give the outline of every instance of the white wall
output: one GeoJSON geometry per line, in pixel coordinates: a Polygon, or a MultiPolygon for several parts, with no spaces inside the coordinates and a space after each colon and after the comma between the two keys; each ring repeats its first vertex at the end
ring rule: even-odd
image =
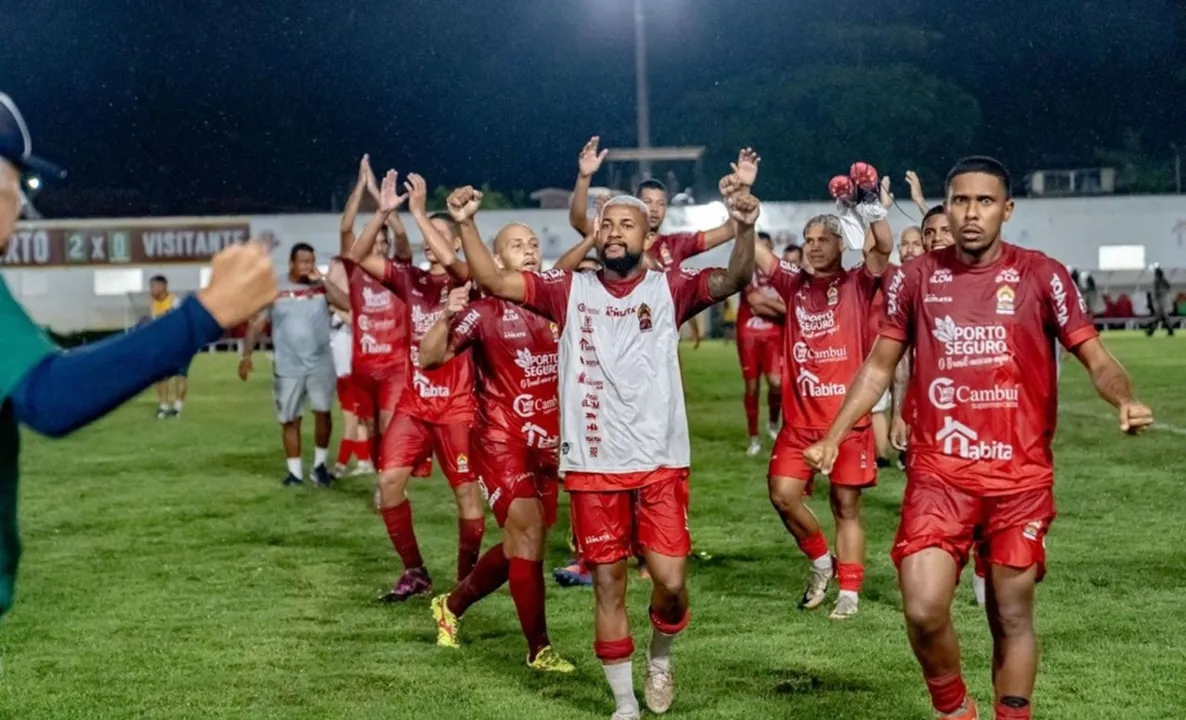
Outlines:
{"type": "MultiPolygon", "coordinates": [[[[1145,245],[1147,262],[1170,267],[1186,267],[1186,198],[1175,196],[1134,196],[1113,198],[1019,199],[1013,219],[1006,227],[1005,239],[1020,245],[1044,251],[1068,265],[1096,269],[1100,245],[1145,245]]],[[[139,312],[126,295],[95,296],[95,274],[101,267],[6,270],[2,271],[13,292],[38,322],[63,332],[85,329],[121,328],[136,320],[139,312]]],[[[295,242],[313,244],[322,263],[338,251],[338,216],[326,214],[259,216],[249,218],[253,236],[269,230],[280,240],[274,258],[279,272],[286,266],[288,249],[295,242]]],[[[568,225],[566,212],[553,210],[514,210],[481,212],[478,223],[484,237],[490,238],[502,225],[514,221],[526,222],[539,234],[545,259],[554,260],[577,238],[568,225]]],[[[807,218],[835,210],[830,203],[767,203],[758,226],[777,236],[788,234],[798,237],[807,218]]],[[[670,231],[710,228],[725,219],[724,208],[717,203],[689,208],[671,208],[666,229],[670,231]]],[[[203,265],[171,265],[141,266],[144,291],[151,274],[165,274],[173,290],[183,294],[199,289],[203,265]]],[[[693,261],[697,265],[724,264],[728,251],[728,245],[693,261]]],[[[918,218],[907,218],[894,209],[889,217],[896,232],[918,218]]],[[[413,223],[405,217],[414,246],[421,240],[413,223]]],[[[87,226],[100,227],[104,221],[87,222],[87,226]]],[[[361,218],[357,227],[360,231],[367,218],[361,218]]]]}

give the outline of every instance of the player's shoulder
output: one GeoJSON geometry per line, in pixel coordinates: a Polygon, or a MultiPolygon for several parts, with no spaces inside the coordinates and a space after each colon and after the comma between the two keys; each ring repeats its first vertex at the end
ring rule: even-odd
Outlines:
{"type": "Polygon", "coordinates": [[[1017,267],[1020,272],[1029,271],[1043,274],[1058,269],[1065,269],[1062,263],[1041,251],[1007,244],[1006,248],[1010,255],[1010,265],[1017,267]]]}

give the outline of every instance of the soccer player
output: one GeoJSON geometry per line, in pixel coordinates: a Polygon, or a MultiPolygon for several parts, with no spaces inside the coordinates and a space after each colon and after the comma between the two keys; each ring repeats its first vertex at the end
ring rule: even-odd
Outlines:
{"type": "MultiPolygon", "coordinates": [[[[742,295],[736,322],[737,345],[744,384],[744,405],[749,436],[748,456],[756,456],[761,450],[761,442],[758,435],[760,379],[766,377],[768,409],[768,431],[772,440],[778,436],[781,405],[782,339],[786,307],[762,274],[756,272],[742,295]]],[[[768,233],[758,232],[758,242],[773,256],[773,241],[768,233]]]]}
{"type": "Polygon", "coordinates": [[[317,268],[314,248],[306,243],[297,243],[291,248],[288,274],[281,282],[279,295],[267,312],[261,314],[250,324],[244,340],[238,375],[244,382],[254,370],[252,355],[264,324],[270,320],[274,355],[273,368],[273,391],[286,457],[287,475],[281,483],[285,486],[303,485],[303,466],[301,448],[301,424],[304,404],[307,399],[314,417],[314,461],[310,477],[318,487],[330,487],[332,479],[326,466],[332,426],[331,413],[336,383],[330,344],[330,314],[326,286],[317,268]]]}
{"type": "Polygon", "coordinates": [[[691,546],[687,523],[689,438],[678,356],[679,325],[698,312],[740,291],[752,279],[757,200],[744,189],[728,200],[737,236],[727,269],[654,271],[644,269],[641,258],[655,234],[646,203],[626,195],[609,200],[600,217],[596,244],[604,269],[598,274],[553,270],[543,273],[500,273],[488,251],[471,232],[464,236],[464,248],[476,281],[491,294],[532,309],[561,326],[559,385],[562,400],[560,464],[582,553],[594,574],[596,652],[617,704],[612,720],[633,720],[641,717],[632,679],[633,646],[625,604],[627,578],[626,564],[635,540],[643,547],[653,581],[649,614],[654,631],[648,652],[645,694],[648,707],[657,714],[667,711],[674,697],[670,645],[689,620],[685,570],[691,546]]]}
{"type": "MultiPolygon", "coordinates": [[[[432,593],[432,582],[420,552],[414,529],[411,504],[406,491],[414,466],[434,452],[456,499],[459,528],[457,578],[459,582],[469,575],[477,562],[485,529],[485,517],[479,490],[470,463],[469,431],[474,419],[473,370],[470,354],[463,351],[434,369],[421,368],[418,359],[422,339],[444,313],[450,291],[468,282],[470,269],[456,254],[461,245],[456,222],[446,214],[426,214],[427,188],[424,178],[412,173],[405,184],[410,211],[425,240],[425,256],[430,266],[426,271],[408,263],[393,262],[380,254],[355,255],[359,265],[407,305],[411,344],[408,372],[410,379],[409,389],[400,396],[395,415],[384,434],[379,469],[378,504],[388,535],[405,568],[381,602],[403,601],[412,596],[432,593]]],[[[396,194],[395,171],[389,171],[382,183],[379,208],[364,234],[376,231],[403,201],[396,194]]]]}
{"type": "MultiPolygon", "coordinates": [[[[668,190],[661,181],[648,179],[639,184],[635,195],[648,207],[649,228],[656,238],[645,250],[646,255],[664,270],[677,266],[686,259],[721,245],[733,238],[734,226],[732,220],[728,219],[717,227],[704,232],[692,232],[669,234],[659,234],[667,213],[669,198],[668,190]]],[[[599,150],[600,137],[594,135],[581,151],[579,158],[579,174],[570,202],[570,225],[583,236],[588,236],[594,229],[587,214],[588,194],[592,178],[599,170],[609,150],[599,150]]],[[[752,187],[756,181],[761,158],[750,148],[742,150],[733,166],[734,173],[745,187],[752,187]]]]}
{"type": "Polygon", "coordinates": [[[366,424],[361,421],[358,394],[354,389],[352,358],[354,345],[351,330],[352,320],[350,311],[335,308],[331,318],[331,350],[337,381],[337,393],[343,417],[343,430],[336,463],[330,474],[336,478],[346,477],[350,459],[357,456],[358,462],[352,474],[357,475],[373,472],[366,424]]]}
{"type": "MultiPolygon", "coordinates": [[[[82,352],[61,353],[14,299],[0,275],[0,332],[4,349],[0,356],[0,616],[11,610],[21,549],[17,519],[19,473],[20,423],[50,437],[62,437],[94,421],[187,364],[198,350],[222,336],[224,331],[248,320],[275,297],[276,284],[270,257],[259,241],[225,249],[212,259],[210,284],[170,313],[139,328],[90,345],[82,352]]],[[[18,220],[27,203],[22,188],[24,173],[36,173],[50,181],[66,175],[60,168],[33,155],[29,130],[12,99],[0,92],[0,257],[7,252],[18,220]]]]}
{"type": "MultiPolygon", "coordinates": [[[[472,572],[452,592],[433,598],[432,609],[440,646],[458,648],[460,619],[469,607],[507,582],[528,647],[527,665],[537,670],[568,673],[575,668],[552,649],[546,626],[543,563],[547,534],[556,519],[558,487],[556,454],[559,446],[559,402],[557,394],[558,329],[555,323],[498,297],[488,296],[466,307],[469,286],[453,289],[443,315],[420,343],[420,366],[432,370],[470,349],[476,376],[477,419],[470,436],[471,447],[484,449],[474,462],[479,484],[503,533],[502,542],[485,551],[472,572]]],[[[540,266],[539,240],[526,225],[512,224],[500,229],[492,245],[499,272],[539,272],[540,266]]],[[[447,205],[463,236],[472,235],[471,242],[482,243],[474,219],[481,198],[463,188],[450,194],[447,205]]]]}
{"type": "MultiPolygon", "coordinates": [[[[157,419],[166,419],[170,417],[179,417],[183,409],[187,393],[187,379],[189,363],[177,370],[176,376],[156,384],[155,388],[158,399],[157,419]]],[[[150,278],[150,314],[152,319],[158,319],[166,313],[179,307],[176,297],[169,291],[167,279],[162,275],[157,275],[150,278]]]]}
{"type": "Polygon", "coordinates": [[[1099,394],[1118,409],[1120,430],[1132,434],[1152,424],[1152,411],[1136,400],[1127,374],[1103,345],[1065,267],[1042,253],[1002,242],[1001,228],[1014,212],[1007,171],[996,159],[972,156],[957,162],[946,179],[946,207],[956,246],[928,254],[896,271],[887,288],[887,318],[881,334],[826,436],[804,453],[808,462],[825,473],[833,469],[842,439],[883,392],[908,347],[915,350],[915,366],[911,381],[915,403],[905,497],[892,555],[898,569],[908,635],[940,718],[978,718],[961,676],[959,645],[949,613],[960,570],[976,543],[989,564],[987,612],[994,645],[993,676],[996,719],[1029,719],[1038,656],[1033,621],[1034,586],[1045,574],[1045,538],[1055,514],[1051,444],[1057,422],[1056,339],[1082,362],[1099,394]]]}
{"type": "Polygon", "coordinates": [[[794,244],[789,244],[783,251],[783,259],[787,262],[800,268],[806,270],[803,261],[802,247],[794,244]]]}
{"type": "Polygon", "coordinates": [[[844,438],[842,460],[830,475],[830,503],[836,526],[836,558],[831,555],[818,520],[803,500],[811,494],[815,470],[804,463],[801,451],[821,438],[848,390],[848,385],[872,343],[866,321],[894,245],[884,206],[872,199],[856,207],[858,216],[871,232],[873,241],[866,244],[863,264],[847,271],[842,267],[843,244],[839,217],[824,214],[810,219],[804,229],[804,254],[813,273],[807,274],[759,247],[757,266],[786,305],[784,385],[784,415],[795,420],[784,425],[775,443],[768,472],[768,495],[782,522],[812,564],[812,571],[799,605],[803,610],[821,606],[832,578],[838,577],[840,593],[830,617],[838,621],[856,616],[864,570],[865,538],[860,516],[861,492],[876,483],[876,449],[868,415],[861,417],[855,430],[844,438]]]}
{"type": "Polygon", "coordinates": [[[926,212],[922,220],[924,249],[928,252],[934,252],[954,245],[955,241],[952,231],[951,224],[943,205],[936,205],[926,212]]]}

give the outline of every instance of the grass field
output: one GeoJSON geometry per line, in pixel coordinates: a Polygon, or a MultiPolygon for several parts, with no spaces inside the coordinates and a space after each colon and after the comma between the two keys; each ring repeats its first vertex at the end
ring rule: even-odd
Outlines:
{"type": "MultiPolygon", "coordinates": [[[[26,546],[15,609],[0,627],[0,718],[511,718],[518,720],[609,717],[612,703],[592,651],[591,591],[549,587],[549,620],[554,645],[579,666],[574,675],[541,677],[523,666],[525,649],[506,590],[474,607],[465,617],[462,651],[438,650],[426,598],[400,606],[378,606],[373,598],[395,575],[398,563],[370,502],[371,478],[348,479],[331,491],[281,489],[283,470],[266,369],[244,386],[234,376],[232,355],[196,360],[185,418],[157,423],[148,393],[107,420],[63,442],[25,437],[22,519],[26,546]]],[[[747,459],[735,348],[709,342],[697,352],[685,351],[694,462],[691,522],[696,545],[715,557],[691,564],[692,625],[676,644],[677,701],[669,716],[680,718],[806,718],[900,720],[929,717],[927,696],[905,638],[889,548],[904,480],[898,471],[886,471],[865,504],[870,554],[860,617],[843,625],[828,622],[825,608],[808,615],[795,610],[807,567],[765,500],[765,457],[747,459]]],[[[1123,437],[1077,365],[1063,377],[1063,413],[1057,444],[1059,517],[1049,538],[1050,577],[1039,590],[1038,624],[1044,650],[1034,716],[1044,718],[1128,720],[1186,718],[1186,524],[1184,340],[1111,333],[1108,340],[1165,427],[1136,439],[1123,437]]],[[[443,581],[455,568],[456,534],[453,505],[444,482],[435,477],[412,486],[418,530],[430,569],[443,581]]],[[[983,705],[990,702],[988,629],[965,581],[955,609],[970,689],[983,705]]],[[[632,578],[630,597],[636,642],[645,647],[647,587],[632,578]]],[[[566,520],[552,540],[548,568],[564,561],[566,520]]],[[[826,518],[825,495],[817,493],[816,512],[826,518]]]]}

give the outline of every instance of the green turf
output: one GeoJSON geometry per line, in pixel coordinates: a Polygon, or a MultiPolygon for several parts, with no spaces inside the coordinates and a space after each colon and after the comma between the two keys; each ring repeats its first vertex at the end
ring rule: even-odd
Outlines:
{"type": "MultiPolygon", "coordinates": [[[[0,716],[11,718],[608,718],[612,703],[591,649],[591,592],[549,586],[549,622],[554,645],[579,666],[575,675],[541,677],[523,666],[525,650],[506,590],[473,608],[465,619],[462,651],[438,650],[425,598],[400,606],[377,606],[373,597],[394,575],[398,563],[370,502],[371,479],[350,479],[332,491],[280,488],[283,466],[266,371],[244,386],[235,377],[230,355],[195,361],[185,418],[156,422],[150,395],[69,440],[53,442],[26,435],[22,516],[26,546],[15,609],[0,628],[0,716]]],[[[925,689],[906,642],[893,570],[887,554],[903,484],[900,472],[886,472],[866,504],[870,552],[861,617],[845,624],[830,624],[825,609],[806,614],[794,610],[807,567],[765,500],[765,458],[746,458],[735,348],[707,342],[697,353],[685,349],[694,457],[691,523],[696,544],[716,557],[691,565],[692,625],[676,643],[677,697],[673,718],[854,718],[888,720],[929,717],[925,689]]],[[[1184,340],[1113,334],[1107,338],[1162,421],[1178,428],[1123,438],[1077,366],[1067,369],[1058,449],[1060,517],[1049,538],[1050,578],[1039,590],[1038,623],[1044,651],[1036,698],[1037,718],[1132,720],[1186,717],[1186,612],[1182,607],[1186,559],[1180,508],[1186,506],[1184,340]]],[[[444,482],[434,478],[412,486],[417,525],[428,563],[445,589],[455,565],[455,510],[444,482]]],[[[989,643],[985,622],[964,585],[955,610],[970,688],[983,705],[989,702],[989,643]]],[[[630,596],[636,643],[645,646],[646,586],[632,579],[630,596]]],[[[563,531],[553,535],[548,568],[566,559],[563,531]]],[[[829,514],[817,492],[816,513],[829,514]]]]}

